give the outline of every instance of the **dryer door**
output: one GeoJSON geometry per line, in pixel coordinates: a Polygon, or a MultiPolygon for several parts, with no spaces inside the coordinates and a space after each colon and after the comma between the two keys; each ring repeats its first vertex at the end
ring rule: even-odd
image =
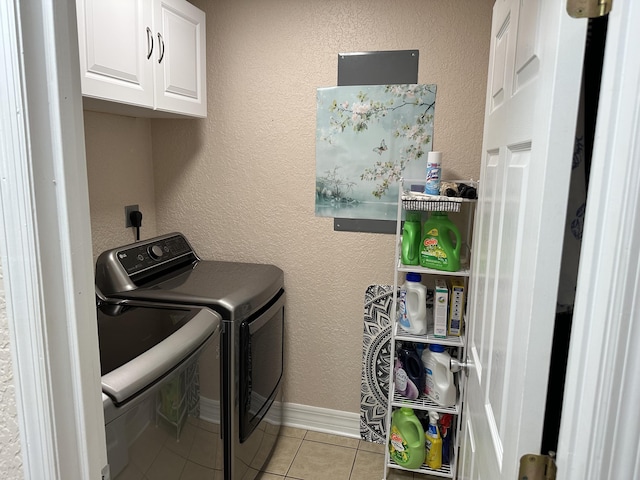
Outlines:
{"type": "Polygon", "coordinates": [[[240,327],[240,371],[239,375],[240,395],[240,443],[244,442],[266,414],[273,403],[283,374],[283,345],[284,323],[284,306],[285,296],[284,291],[279,298],[264,312],[242,323],[240,327]]]}

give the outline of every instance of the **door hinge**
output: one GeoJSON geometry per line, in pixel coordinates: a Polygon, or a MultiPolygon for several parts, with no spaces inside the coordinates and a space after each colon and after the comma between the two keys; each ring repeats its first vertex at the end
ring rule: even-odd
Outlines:
{"type": "Polygon", "coordinates": [[[567,0],[567,11],[570,16],[574,18],[596,18],[601,17],[611,12],[613,0],[567,0]]]}
{"type": "Polygon", "coordinates": [[[518,476],[518,480],[556,480],[556,471],[557,469],[553,457],[548,455],[528,454],[521,457],[518,476]]]}

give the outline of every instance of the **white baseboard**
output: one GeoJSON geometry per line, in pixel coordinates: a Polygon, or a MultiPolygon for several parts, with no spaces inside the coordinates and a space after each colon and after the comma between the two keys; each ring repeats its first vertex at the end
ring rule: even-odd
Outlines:
{"type": "Polygon", "coordinates": [[[311,406],[289,403],[283,403],[283,425],[291,427],[356,438],[360,439],[360,417],[358,413],[341,411],[311,406]]]}
{"type": "Polygon", "coordinates": [[[200,397],[200,418],[211,423],[220,424],[220,400],[214,400],[201,396],[200,397]]]}
{"type": "MultiPolygon", "coordinates": [[[[360,417],[358,413],[349,412],[284,402],[282,406],[282,423],[285,426],[360,439],[360,417]]],[[[215,423],[219,423],[220,411],[219,402],[201,396],[200,411],[200,418],[215,423]]]]}

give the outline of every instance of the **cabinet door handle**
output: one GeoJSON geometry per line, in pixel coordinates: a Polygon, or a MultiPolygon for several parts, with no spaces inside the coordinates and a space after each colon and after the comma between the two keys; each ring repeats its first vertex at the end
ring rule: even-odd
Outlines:
{"type": "Polygon", "coordinates": [[[146,29],[147,35],[148,48],[147,59],[150,59],[151,56],[153,51],[153,35],[151,30],[148,26],[146,29]]]}
{"type": "Polygon", "coordinates": [[[164,57],[165,49],[163,38],[161,34],[159,32],[158,34],[158,38],[160,49],[160,56],[158,60],[158,63],[161,63],[164,57]]]}

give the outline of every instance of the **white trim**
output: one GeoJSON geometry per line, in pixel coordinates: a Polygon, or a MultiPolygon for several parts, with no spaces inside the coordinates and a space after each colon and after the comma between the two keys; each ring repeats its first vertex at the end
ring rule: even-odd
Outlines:
{"type": "Polygon", "coordinates": [[[16,399],[21,435],[21,449],[25,479],[99,479],[106,457],[95,312],[88,196],[74,1],[39,0],[35,1],[8,0],[0,3],[0,59],[5,71],[0,77],[0,94],[8,107],[0,111],[0,169],[3,236],[0,240],[16,388],[16,399]]]}
{"type": "Polygon", "coordinates": [[[282,412],[283,416],[282,424],[285,426],[320,432],[339,435],[354,438],[360,438],[360,417],[358,413],[348,412],[298,404],[288,403],[284,403],[282,412]]]}
{"type": "Polygon", "coordinates": [[[5,67],[4,74],[0,80],[0,97],[7,100],[7,108],[0,110],[0,177],[3,183],[0,189],[3,224],[3,233],[0,245],[4,270],[7,314],[11,337],[13,369],[16,387],[16,400],[20,427],[21,451],[25,478],[46,478],[48,472],[55,472],[56,466],[54,438],[51,431],[54,416],[45,401],[49,392],[47,378],[44,371],[46,367],[35,354],[44,343],[42,328],[43,319],[37,296],[40,281],[37,259],[33,254],[34,236],[34,221],[32,217],[29,181],[29,154],[27,142],[28,126],[24,117],[25,103],[22,98],[21,67],[17,53],[20,49],[16,5],[12,2],[0,2],[0,64],[5,67]],[[31,416],[25,415],[31,404],[31,416]],[[28,323],[19,319],[32,319],[28,323]]]}
{"type": "Polygon", "coordinates": [[[640,400],[640,383],[636,378],[640,367],[640,309],[636,302],[639,292],[640,266],[637,261],[640,242],[640,53],[636,46],[640,44],[640,4],[635,0],[616,0],[609,18],[605,57],[583,239],[558,451],[558,478],[569,480],[589,480],[639,477],[640,418],[636,410],[640,400]]]}
{"type": "MultiPolygon", "coordinates": [[[[360,439],[360,414],[298,404],[282,403],[282,425],[302,429],[360,439]]],[[[200,411],[200,418],[213,423],[219,422],[220,408],[218,402],[201,396],[200,411]]],[[[277,410],[279,406],[274,404],[273,408],[277,410]]]]}

